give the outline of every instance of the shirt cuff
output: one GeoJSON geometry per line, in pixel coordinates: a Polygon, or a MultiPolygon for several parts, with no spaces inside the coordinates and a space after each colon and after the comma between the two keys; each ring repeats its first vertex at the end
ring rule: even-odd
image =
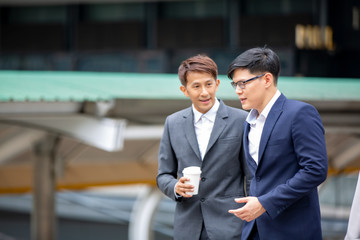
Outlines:
{"type": "Polygon", "coordinates": [[[183,196],[177,194],[175,190],[175,186],[174,188],[174,194],[176,199],[180,198],[181,197],[183,196]]]}

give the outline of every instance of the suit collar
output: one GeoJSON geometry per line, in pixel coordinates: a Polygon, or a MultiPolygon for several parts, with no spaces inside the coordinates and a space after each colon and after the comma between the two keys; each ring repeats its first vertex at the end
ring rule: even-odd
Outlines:
{"type": "MultiPolygon", "coordinates": [[[[189,107],[184,113],[183,117],[184,119],[184,129],[186,138],[189,143],[189,144],[199,160],[201,160],[201,156],[197,139],[194,126],[194,114],[191,107],[189,107]]],[[[182,129],[179,129],[179,131],[182,131],[182,129]]]]}
{"type": "Polygon", "coordinates": [[[257,165],[255,161],[252,157],[249,152],[249,147],[248,136],[250,129],[250,124],[246,121],[244,121],[244,132],[243,137],[244,151],[246,158],[246,159],[250,159],[250,161],[247,161],[249,168],[255,172],[257,168],[257,165]]]}
{"type": "Polygon", "coordinates": [[[260,142],[259,149],[258,164],[260,164],[261,159],[267,144],[268,140],[277,121],[283,110],[283,106],[286,100],[287,100],[285,96],[281,94],[274,104],[269,113],[264,126],[260,142]]]}
{"type": "Polygon", "coordinates": [[[227,109],[225,104],[220,100],[220,105],[217,113],[216,116],[212,132],[210,136],[209,142],[207,148],[205,155],[206,157],[206,154],[211,148],[219,137],[224,129],[226,127],[227,123],[226,119],[228,118],[228,114],[227,109]]]}
{"type": "Polygon", "coordinates": [[[251,161],[247,161],[247,162],[251,168],[255,171],[260,163],[261,163],[261,159],[263,154],[269,138],[274,127],[277,121],[283,110],[283,106],[286,100],[287,100],[285,96],[281,94],[271,109],[265,123],[262,134],[260,142],[258,160],[258,166],[255,162],[251,156],[249,152],[248,141],[248,136],[250,129],[250,125],[246,120],[244,123],[244,132],[243,139],[245,155],[247,156],[247,159],[251,159],[251,161]]]}
{"type": "MultiPolygon", "coordinates": [[[[219,100],[220,105],[219,106],[216,116],[212,132],[209,141],[207,148],[207,153],[215,143],[218,138],[226,126],[227,125],[226,120],[227,117],[228,119],[228,113],[225,105],[222,100],[219,100]]],[[[185,121],[185,125],[184,128],[186,137],[190,145],[195,153],[199,159],[201,159],[201,155],[200,153],[196,135],[194,125],[194,114],[191,107],[190,107],[185,111],[184,112],[183,117],[185,121]]],[[[204,159],[206,155],[206,153],[205,152],[205,154],[204,159]]]]}
{"type": "Polygon", "coordinates": [[[266,119],[270,111],[277,100],[280,96],[281,94],[279,90],[277,90],[273,97],[270,100],[261,113],[260,113],[255,109],[251,109],[251,110],[246,119],[247,122],[251,124],[254,124],[256,121],[258,117],[263,116],[264,119],[266,119]]]}
{"type": "Polygon", "coordinates": [[[194,116],[194,121],[195,123],[199,121],[202,116],[203,116],[209,120],[209,121],[214,122],[215,122],[217,112],[219,108],[220,104],[219,100],[216,98],[215,102],[211,109],[207,112],[204,114],[198,111],[194,106],[194,104],[192,105],[192,109],[194,116]]]}

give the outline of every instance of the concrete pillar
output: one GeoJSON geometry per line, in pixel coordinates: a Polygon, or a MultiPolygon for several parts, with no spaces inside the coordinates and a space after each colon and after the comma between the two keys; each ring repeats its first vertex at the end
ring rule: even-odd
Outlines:
{"type": "Polygon", "coordinates": [[[46,138],[36,143],[34,147],[34,151],[35,155],[33,167],[33,210],[31,218],[31,240],[54,240],[56,236],[55,207],[55,197],[56,175],[55,166],[56,152],[59,140],[57,136],[49,134],[46,138]]]}

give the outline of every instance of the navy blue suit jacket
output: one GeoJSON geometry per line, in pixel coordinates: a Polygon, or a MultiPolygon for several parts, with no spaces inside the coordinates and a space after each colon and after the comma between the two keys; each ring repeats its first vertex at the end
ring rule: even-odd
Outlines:
{"type": "Polygon", "coordinates": [[[249,124],[244,122],[244,145],[245,155],[249,169],[253,177],[250,186],[250,195],[256,197],[267,211],[254,221],[244,224],[242,239],[246,240],[256,220],[260,240],[289,240],[301,240],[322,240],[320,220],[320,212],[317,187],[326,179],[328,165],[323,126],[317,110],[312,106],[303,102],[287,99],[282,93],[270,111],[265,123],[260,142],[258,166],[249,153],[248,142],[249,124]]]}

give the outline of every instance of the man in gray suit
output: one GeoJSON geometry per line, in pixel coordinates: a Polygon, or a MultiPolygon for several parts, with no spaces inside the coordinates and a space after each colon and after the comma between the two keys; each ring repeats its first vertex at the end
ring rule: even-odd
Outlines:
{"type": "Polygon", "coordinates": [[[164,131],[159,150],[159,165],[157,179],[157,184],[160,190],[167,196],[177,202],[174,223],[174,239],[178,240],[182,239],[191,240],[205,239],[218,240],[240,239],[243,224],[242,220],[228,213],[229,209],[238,208],[243,205],[234,202],[234,198],[245,196],[249,178],[246,164],[243,157],[242,146],[243,124],[247,115],[245,111],[227,106],[215,96],[220,82],[217,78],[217,66],[213,60],[206,56],[198,55],[181,62],[178,73],[181,84],[180,89],[192,102],[192,106],[168,116],[165,122],[164,131]],[[193,191],[193,186],[185,182],[190,179],[183,177],[182,170],[190,166],[196,166],[201,167],[201,177],[198,195],[186,194],[193,191]]]}

